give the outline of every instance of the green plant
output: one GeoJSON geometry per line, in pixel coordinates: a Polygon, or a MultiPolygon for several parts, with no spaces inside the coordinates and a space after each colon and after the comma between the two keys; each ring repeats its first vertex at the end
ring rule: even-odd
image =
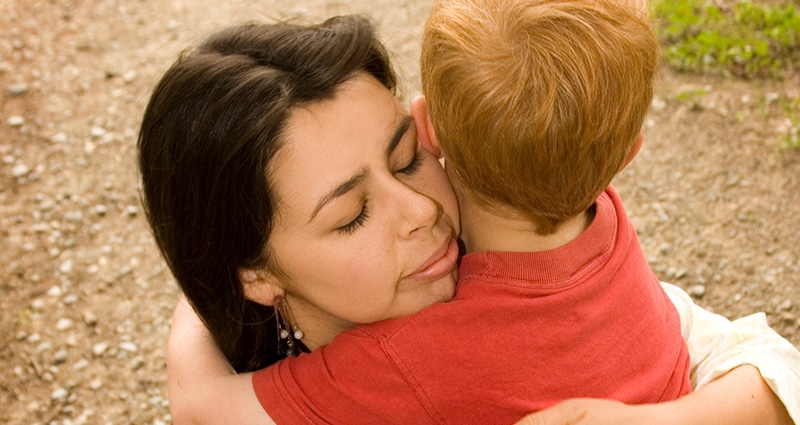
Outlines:
{"type": "Polygon", "coordinates": [[[759,4],[740,0],[723,9],[715,4],[709,4],[703,0],[653,0],[651,5],[659,26],[659,33],[664,49],[664,55],[669,65],[681,71],[700,73],[720,73],[734,75],[745,78],[779,76],[788,69],[800,66],[800,15],[792,3],[784,6],[759,4]]]}
{"type": "Polygon", "coordinates": [[[780,103],[790,123],[790,127],[787,134],[784,139],[784,148],[800,149],[800,98],[792,100],[785,100],[780,103]]]}

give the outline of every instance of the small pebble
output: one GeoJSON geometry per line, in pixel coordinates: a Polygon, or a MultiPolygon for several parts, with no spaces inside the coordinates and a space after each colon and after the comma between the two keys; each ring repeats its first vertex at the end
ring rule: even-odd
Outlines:
{"type": "Polygon", "coordinates": [[[102,137],[106,134],[106,130],[101,127],[96,126],[91,128],[90,132],[91,138],[96,139],[102,137]]]}
{"type": "Polygon", "coordinates": [[[136,78],[137,74],[135,70],[131,70],[126,72],[125,72],[122,77],[123,81],[127,82],[125,83],[129,83],[131,82],[136,78]]]}
{"type": "Polygon", "coordinates": [[[688,288],[687,292],[692,296],[696,298],[701,298],[705,295],[706,289],[704,285],[692,285],[692,286],[688,288]]]}
{"type": "Polygon", "coordinates": [[[65,362],[66,362],[68,355],[67,351],[63,349],[58,351],[54,354],[54,364],[61,364],[65,362]]]}
{"type": "Polygon", "coordinates": [[[51,399],[55,400],[56,401],[63,401],[68,397],[69,393],[66,389],[62,388],[58,388],[51,393],[51,399]]]}
{"type": "Polygon", "coordinates": [[[31,307],[35,310],[40,311],[44,309],[45,305],[45,301],[42,299],[36,299],[31,303],[31,307]]]}
{"type": "Polygon", "coordinates": [[[138,212],[138,208],[137,207],[133,205],[128,205],[125,210],[127,215],[130,217],[134,217],[136,216],[138,212]]]}
{"type": "Polygon", "coordinates": [[[56,144],[66,143],[68,140],[66,133],[60,132],[56,134],[50,139],[52,143],[58,143],[56,144]]]}
{"type": "Polygon", "coordinates": [[[130,363],[130,368],[133,370],[137,370],[144,366],[145,362],[143,357],[141,356],[136,356],[130,363]]]}
{"type": "Polygon", "coordinates": [[[96,316],[91,311],[85,310],[82,314],[83,319],[85,324],[89,326],[94,326],[96,325],[98,320],[96,316]]]}
{"type": "Polygon", "coordinates": [[[107,207],[104,205],[100,204],[95,207],[95,211],[97,215],[102,217],[103,216],[105,215],[107,211],[107,207]]]}
{"type": "Polygon", "coordinates": [[[71,259],[66,259],[59,267],[59,271],[63,274],[68,274],[72,272],[74,265],[73,260],[71,259]]]}
{"type": "Polygon", "coordinates": [[[29,88],[28,84],[24,83],[15,83],[17,84],[13,84],[9,85],[8,89],[11,96],[12,97],[17,97],[22,95],[26,93],[29,89],[29,88]]]}
{"type": "Polygon", "coordinates": [[[63,331],[68,329],[72,327],[74,322],[70,319],[66,318],[62,318],[60,319],[59,319],[56,325],[56,329],[60,331],[63,331]]]}
{"type": "Polygon", "coordinates": [[[19,178],[24,177],[30,173],[31,171],[29,167],[24,164],[19,163],[21,164],[16,164],[12,169],[12,174],[15,178],[19,178]]]}
{"type": "Polygon", "coordinates": [[[10,116],[7,121],[10,127],[21,127],[25,122],[25,118],[21,116],[10,116]]]}
{"type": "Polygon", "coordinates": [[[99,379],[95,379],[89,383],[89,387],[93,390],[97,390],[101,388],[103,384],[101,380],[99,379]]]}
{"type": "Polygon", "coordinates": [[[138,351],[138,349],[137,345],[132,342],[126,341],[119,344],[119,348],[125,351],[129,352],[134,353],[138,351]]]}
{"type": "Polygon", "coordinates": [[[92,350],[93,355],[97,357],[101,356],[106,352],[108,348],[108,344],[104,342],[100,342],[102,343],[97,343],[93,345],[92,350]]]}

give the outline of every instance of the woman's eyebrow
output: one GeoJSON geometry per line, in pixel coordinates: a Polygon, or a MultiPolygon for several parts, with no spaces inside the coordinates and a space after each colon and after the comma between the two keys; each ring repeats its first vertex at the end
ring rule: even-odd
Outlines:
{"type": "Polygon", "coordinates": [[[347,180],[338,185],[326,195],[322,197],[315,207],[308,222],[309,223],[314,220],[314,219],[322,208],[327,204],[337,198],[345,194],[354,188],[364,180],[368,174],[368,170],[366,168],[362,168],[358,173],[347,180]]]}
{"type": "Polygon", "coordinates": [[[389,156],[393,152],[408,130],[413,120],[410,115],[405,115],[398,124],[390,140],[386,150],[386,155],[389,156]]]}

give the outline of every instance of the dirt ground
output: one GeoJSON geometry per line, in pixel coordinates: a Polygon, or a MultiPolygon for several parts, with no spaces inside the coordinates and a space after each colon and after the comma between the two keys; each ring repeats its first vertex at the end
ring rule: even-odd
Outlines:
{"type": "MultiPolygon", "coordinates": [[[[135,162],[135,142],[140,116],[154,83],[183,47],[207,32],[236,21],[293,18],[314,21],[331,14],[361,12],[373,15],[403,77],[403,99],[419,92],[417,66],[419,33],[431,0],[250,0],[246,1],[202,0],[0,0],[0,301],[0,424],[169,424],[164,343],[178,290],[157,252],[140,207],[135,162]]],[[[763,310],[776,330],[800,347],[800,150],[779,149],[792,126],[780,104],[800,96],[797,74],[782,81],[734,81],[729,79],[678,75],[664,69],[647,126],[647,141],[639,157],[616,181],[651,263],[661,279],[687,288],[701,305],[732,319],[763,310]]]]}

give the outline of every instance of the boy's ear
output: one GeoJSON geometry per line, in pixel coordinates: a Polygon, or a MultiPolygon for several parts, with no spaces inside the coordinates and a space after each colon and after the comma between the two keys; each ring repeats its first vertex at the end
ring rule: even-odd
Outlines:
{"type": "Polygon", "coordinates": [[[626,167],[636,156],[639,152],[643,143],[644,135],[644,130],[642,129],[639,133],[635,140],[633,145],[624,163],[620,169],[620,171],[626,167]]]}
{"type": "Polygon", "coordinates": [[[275,297],[284,295],[284,292],[277,278],[267,272],[250,269],[239,269],[238,275],[243,287],[245,298],[257,303],[267,306],[272,306],[274,302],[275,297]]]}
{"type": "Polygon", "coordinates": [[[427,102],[424,95],[419,95],[412,100],[410,107],[410,111],[416,128],[418,143],[426,150],[439,159],[443,157],[428,111],[427,102]]]}

